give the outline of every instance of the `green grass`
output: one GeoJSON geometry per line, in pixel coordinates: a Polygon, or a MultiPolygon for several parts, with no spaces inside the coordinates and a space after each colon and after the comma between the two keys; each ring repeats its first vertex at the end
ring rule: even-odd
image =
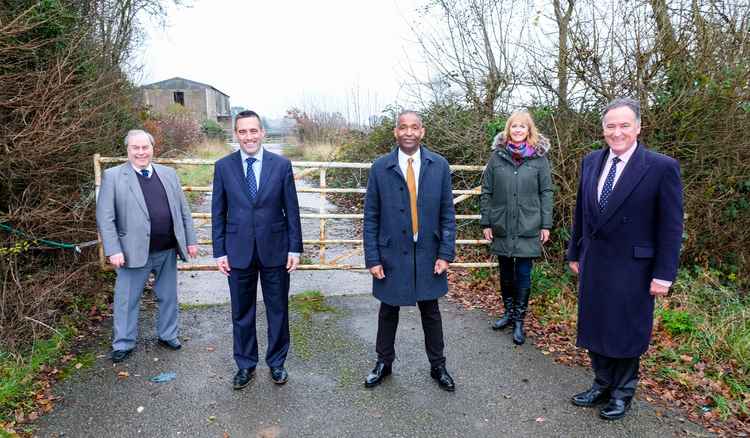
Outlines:
{"type": "MultiPolygon", "coordinates": [[[[687,390],[701,395],[713,401],[712,407],[722,419],[748,415],[747,396],[750,391],[750,296],[737,288],[735,284],[727,283],[718,272],[701,268],[686,268],[681,270],[669,296],[657,301],[654,315],[656,329],[649,354],[643,357],[643,364],[654,373],[654,377],[677,383],[687,390]],[[703,375],[723,388],[717,392],[716,385],[701,384],[703,375]]],[[[566,269],[541,261],[532,270],[532,285],[536,299],[534,311],[542,323],[574,321],[577,313],[576,283],[566,269]]]]}
{"type": "MultiPolygon", "coordinates": [[[[212,165],[183,165],[175,167],[183,186],[210,186],[212,182],[214,169],[212,165]]],[[[231,148],[224,142],[214,140],[193,146],[190,150],[187,158],[193,158],[211,160],[215,160],[224,156],[231,152],[231,148]]],[[[189,202],[194,202],[202,196],[202,192],[185,192],[189,202]]]]}
{"type": "Polygon", "coordinates": [[[290,310],[300,315],[305,319],[310,319],[313,313],[326,312],[332,312],[336,309],[326,304],[325,298],[320,291],[307,291],[299,294],[295,295],[290,298],[289,306],[290,310]]]}
{"type": "Polygon", "coordinates": [[[0,351],[0,420],[8,420],[17,408],[25,409],[30,408],[37,385],[35,378],[43,365],[52,366],[66,352],[72,331],[64,330],[49,339],[36,341],[26,356],[13,355],[0,351]]]}

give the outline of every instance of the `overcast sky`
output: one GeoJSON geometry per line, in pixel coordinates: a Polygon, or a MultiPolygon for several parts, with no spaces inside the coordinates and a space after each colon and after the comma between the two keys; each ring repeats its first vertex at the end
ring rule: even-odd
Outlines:
{"type": "Polygon", "coordinates": [[[402,102],[408,96],[401,86],[408,80],[406,74],[414,48],[408,22],[415,18],[415,9],[420,0],[325,0],[321,1],[281,0],[259,1],[221,0],[193,0],[191,7],[170,8],[166,28],[149,24],[145,42],[134,61],[144,67],[134,78],[139,85],[155,82],[177,76],[209,84],[229,95],[232,105],[253,109],[270,118],[283,116],[288,108],[294,106],[346,112],[356,100],[352,95],[358,92],[360,111],[377,113],[389,104],[402,102]]]}

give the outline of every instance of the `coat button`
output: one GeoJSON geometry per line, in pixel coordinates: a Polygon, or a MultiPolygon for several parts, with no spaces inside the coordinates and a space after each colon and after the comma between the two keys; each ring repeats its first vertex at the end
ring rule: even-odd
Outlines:
{"type": "Polygon", "coordinates": [[[401,208],[400,210],[401,212],[405,212],[405,209],[401,208]]]}
{"type": "Polygon", "coordinates": [[[403,255],[407,255],[408,254],[407,251],[403,251],[403,255]]]}
{"type": "Polygon", "coordinates": [[[406,230],[402,230],[402,233],[405,234],[406,234],[406,230]]]}
{"type": "Polygon", "coordinates": [[[403,187],[400,187],[400,191],[403,191],[403,187]]]}

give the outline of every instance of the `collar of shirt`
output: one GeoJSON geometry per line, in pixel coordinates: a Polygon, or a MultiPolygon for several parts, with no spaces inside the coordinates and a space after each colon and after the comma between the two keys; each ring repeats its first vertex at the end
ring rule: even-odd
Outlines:
{"type": "Polygon", "coordinates": [[[256,158],[258,162],[262,161],[263,151],[264,150],[262,145],[261,145],[258,150],[256,154],[252,155],[248,154],[241,148],[240,149],[239,148],[243,164],[244,163],[246,163],[247,158],[256,158]]]}
{"type": "MultiPolygon", "coordinates": [[[[637,140],[627,151],[618,156],[621,161],[618,165],[622,164],[623,168],[627,163],[630,158],[631,158],[637,147],[637,140]]],[[[610,149],[608,158],[606,162],[611,164],[613,158],[617,155],[610,149]]]]}
{"type": "MultiPolygon", "coordinates": [[[[151,163],[149,163],[147,167],[143,168],[149,171],[149,179],[153,174],[153,167],[151,163]]],[[[136,166],[131,163],[131,167],[135,170],[136,173],[140,174],[142,169],[137,168],[136,166]]]]}
{"type": "Polygon", "coordinates": [[[413,158],[414,160],[412,164],[413,169],[415,173],[415,177],[417,186],[418,188],[419,172],[421,165],[421,146],[412,156],[405,154],[399,147],[398,152],[398,158],[399,166],[405,178],[408,166],[408,159],[413,158]]]}
{"type": "Polygon", "coordinates": [[[259,181],[259,177],[260,169],[262,165],[263,154],[264,150],[262,145],[258,148],[258,152],[254,155],[247,154],[244,150],[240,148],[240,152],[241,156],[244,173],[245,176],[247,176],[247,159],[253,157],[251,158],[256,158],[257,161],[252,165],[254,166],[253,171],[258,170],[255,173],[256,181],[259,181]]]}

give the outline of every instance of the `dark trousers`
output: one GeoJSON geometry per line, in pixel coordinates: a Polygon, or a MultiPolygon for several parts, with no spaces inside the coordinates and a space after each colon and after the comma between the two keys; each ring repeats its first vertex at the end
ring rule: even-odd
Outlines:
{"type": "MultiPolygon", "coordinates": [[[[431,367],[441,366],[445,364],[442,322],[438,301],[434,300],[421,301],[417,302],[420,312],[421,320],[425,338],[425,348],[431,367]]],[[[378,327],[376,343],[376,349],[378,360],[390,366],[395,358],[395,351],[394,347],[399,318],[400,306],[392,306],[381,302],[378,317],[378,327]]]]}
{"type": "Polygon", "coordinates": [[[516,289],[531,289],[531,273],[533,265],[533,258],[513,257],[498,256],[499,262],[500,276],[501,280],[512,281],[512,283],[516,289]]]}
{"type": "Polygon", "coordinates": [[[233,330],[233,344],[234,358],[239,368],[255,368],[258,362],[258,352],[256,328],[257,290],[258,276],[260,279],[266,311],[268,344],[266,354],[266,362],[269,367],[279,367],[284,365],[290,344],[288,308],[289,276],[285,266],[266,267],[261,264],[256,249],[250,266],[246,269],[231,268],[229,279],[233,330]]]}
{"type": "Polygon", "coordinates": [[[628,399],[633,398],[638,381],[639,363],[640,357],[630,358],[612,358],[593,352],[589,351],[593,369],[595,376],[593,388],[600,389],[607,389],[611,391],[611,398],[628,399]]]}

